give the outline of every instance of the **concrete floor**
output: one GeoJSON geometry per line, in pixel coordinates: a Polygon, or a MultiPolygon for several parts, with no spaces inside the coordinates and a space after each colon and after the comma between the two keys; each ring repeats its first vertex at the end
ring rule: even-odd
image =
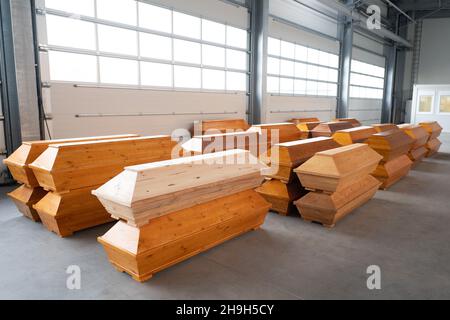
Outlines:
{"type": "Polygon", "coordinates": [[[70,239],[61,239],[46,230],[40,225],[22,217],[4,194],[12,188],[0,188],[0,299],[338,299],[450,299],[450,135],[444,135],[442,152],[418,166],[408,177],[386,192],[380,191],[373,200],[343,220],[332,231],[315,224],[309,224],[296,217],[286,217],[270,214],[262,229],[242,236],[157,274],[152,280],[144,284],[136,283],[128,275],[117,273],[109,263],[101,246],[97,243],[96,238],[106,232],[112,225],[108,225],[78,233],[70,239]],[[82,270],[81,290],[70,291],[66,287],[66,267],[77,264],[82,270]],[[368,291],[366,268],[371,265],[379,265],[382,272],[382,290],[368,291]]]}

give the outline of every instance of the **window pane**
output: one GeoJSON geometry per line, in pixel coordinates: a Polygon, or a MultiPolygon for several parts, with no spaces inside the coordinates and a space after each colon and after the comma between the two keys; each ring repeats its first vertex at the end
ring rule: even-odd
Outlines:
{"type": "Polygon", "coordinates": [[[338,70],[333,69],[329,69],[328,77],[328,81],[333,82],[338,82],[338,70]]]}
{"type": "Polygon", "coordinates": [[[99,45],[99,50],[101,51],[129,55],[137,56],[137,33],[134,31],[102,25],[98,25],[99,45]]]}
{"type": "Polygon", "coordinates": [[[279,87],[280,85],[280,79],[277,77],[268,77],[267,80],[267,91],[270,93],[279,93],[280,89],[279,87]]]}
{"type": "Polygon", "coordinates": [[[307,78],[310,79],[314,79],[314,80],[318,79],[319,68],[316,66],[312,65],[308,65],[307,68],[307,78]]]}
{"type": "Polygon", "coordinates": [[[100,57],[100,82],[105,83],[111,84],[115,84],[138,85],[138,62],[133,60],[118,59],[114,58],[100,57]]]}
{"type": "Polygon", "coordinates": [[[295,80],[294,85],[294,93],[300,95],[305,95],[306,93],[306,81],[304,80],[295,80]]]}
{"type": "Polygon", "coordinates": [[[289,42],[283,41],[281,41],[281,56],[284,57],[291,59],[294,59],[295,57],[295,44],[289,42]]]}
{"type": "Polygon", "coordinates": [[[172,42],[171,38],[165,37],[144,33],[140,33],[140,55],[144,57],[172,61],[172,42]]]}
{"type": "Polygon", "coordinates": [[[295,63],[295,77],[302,78],[307,78],[307,65],[302,63],[295,63]]]}
{"type": "Polygon", "coordinates": [[[280,78],[280,93],[283,94],[293,94],[294,92],[294,79],[280,78]]]}
{"type": "Polygon", "coordinates": [[[227,50],[227,68],[241,70],[247,70],[247,54],[244,52],[228,49],[227,50]]]}
{"type": "Polygon", "coordinates": [[[88,16],[94,17],[95,13],[94,0],[79,0],[75,1],[71,0],[46,0],[44,5],[48,8],[64,11],[71,13],[88,16]]]}
{"type": "Polygon", "coordinates": [[[282,59],[281,61],[280,74],[286,76],[293,77],[294,75],[294,62],[282,59]]]}
{"type": "Polygon", "coordinates": [[[174,42],[174,58],[176,61],[197,64],[201,64],[201,45],[198,43],[176,39],[174,42]]]}
{"type": "Polygon", "coordinates": [[[141,81],[142,85],[149,86],[172,87],[172,65],[166,64],[162,64],[145,62],[141,62],[141,81]]]}
{"type": "Polygon", "coordinates": [[[47,15],[46,21],[47,25],[47,29],[48,45],[54,45],[94,50],[96,49],[95,30],[95,24],[74,19],[64,18],[52,15],[47,15]]]}
{"type": "Polygon", "coordinates": [[[328,81],[328,70],[329,70],[328,68],[320,67],[318,69],[318,79],[324,81],[328,81]]]}
{"type": "Polygon", "coordinates": [[[178,35],[198,39],[200,39],[201,31],[201,22],[200,18],[177,12],[173,13],[174,24],[173,28],[174,28],[173,32],[178,35]]]}
{"type": "Polygon", "coordinates": [[[217,70],[203,69],[203,87],[204,89],[217,90],[225,90],[225,73],[226,72],[217,70]]]}
{"type": "Polygon", "coordinates": [[[328,84],[328,95],[331,96],[337,96],[337,84],[328,84]]]}
{"type": "Polygon", "coordinates": [[[50,73],[50,79],[56,81],[69,81],[90,82],[94,83],[97,82],[97,60],[95,56],[69,53],[52,51],[49,51],[50,73]]]}
{"type": "Polygon", "coordinates": [[[420,96],[419,101],[419,112],[431,112],[432,108],[433,96],[420,96]]]}
{"type": "Polygon", "coordinates": [[[330,61],[329,59],[329,66],[334,68],[338,68],[339,66],[339,57],[338,55],[330,54],[329,57],[330,61]]]}
{"type": "Polygon", "coordinates": [[[137,25],[137,17],[136,0],[97,0],[97,12],[98,18],[112,21],[130,25],[137,25]]]}
{"type": "Polygon", "coordinates": [[[246,91],[247,89],[247,78],[246,74],[242,73],[232,72],[227,72],[227,76],[226,89],[230,91],[246,91]]]}
{"type": "Polygon", "coordinates": [[[173,32],[172,31],[172,14],[171,10],[166,9],[144,3],[138,1],[139,5],[139,23],[140,27],[147,28],[153,30],[169,33],[173,32]]]}
{"type": "Polygon", "coordinates": [[[440,112],[443,113],[450,113],[450,96],[448,95],[443,95],[441,96],[440,97],[440,112]]]}
{"type": "Polygon", "coordinates": [[[268,60],[268,71],[267,69],[268,74],[277,75],[281,74],[280,73],[280,59],[272,58],[269,57],[268,60]]]}
{"type": "Polygon", "coordinates": [[[318,64],[319,64],[320,51],[315,49],[309,48],[308,49],[308,59],[307,61],[311,63],[318,64]]]}
{"type": "Polygon", "coordinates": [[[271,38],[269,36],[268,43],[268,53],[269,55],[280,56],[280,41],[279,39],[271,38]]]}
{"type": "Polygon", "coordinates": [[[319,57],[319,64],[321,65],[328,66],[329,64],[329,54],[327,52],[321,51],[320,50],[319,57]]]}
{"type": "Polygon", "coordinates": [[[295,59],[298,60],[303,61],[307,61],[308,54],[307,49],[308,51],[307,47],[302,46],[300,45],[296,45],[295,48],[295,59]]]}
{"type": "Polygon", "coordinates": [[[316,93],[320,96],[327,96],[328,94],[328,84],[323,82],[319,82],[317,83],[317,87],[318,93],[316,93]]]}
{"type": "Polygon", "coordinates": [[[246,49],[248,44],[247,43],[247,31],[229,26],[227,26],[227,45],[239,48],[246,49]]]}
{"type": "Polygon", "coordinates": [[[219,47],[207,45],[203,45],[202,48],[202,56],[203,62],[202,60],[203,65],[213,66],[220,67],[225,67],[225,49],[219,47]]]}
{"type": "Polygon", "coordinates": [[[307,95],[317,95],[318,83],[313,81],[307,81],[307,95]]]}
{"type": "Polygon", "coordinates": [[[206,41],[211,42],[222,44],[226,44],[226,37],[225,33],[226,27],[224,24],[218,23],[203,19],[202,22],[202,39],[206,41]]]}
{"type": "Polygon", "coordinates": [[[201,87],[201,69],[199,68],[179,66],[174,66],[175,79],[175,87],[181,88],[185,88],[200,89],[201,87]]]}

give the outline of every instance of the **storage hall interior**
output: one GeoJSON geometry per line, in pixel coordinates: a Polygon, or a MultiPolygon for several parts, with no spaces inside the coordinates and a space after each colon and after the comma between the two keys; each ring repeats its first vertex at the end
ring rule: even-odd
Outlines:
{"type": "Polygon", "coordinates": [[[450,0],[0,0],[0,299],[294,299],[450,299],[450,208],[450,0]]]}

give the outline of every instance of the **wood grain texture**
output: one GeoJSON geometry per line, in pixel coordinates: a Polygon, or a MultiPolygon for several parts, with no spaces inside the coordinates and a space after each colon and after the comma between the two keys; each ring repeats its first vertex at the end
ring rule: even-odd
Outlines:
{"type": "Polygon", "coordinates": [[[218,198],[260,186],[264,179],[261,171],[266,167],[247,151],[241,150],[233,150],[211,154],[171,160],[133,167],[127,167],[122,173],[93,192],[99,199],[113,217],[122,219],[135,226],[141,226],[147,224],[151,220],[174,211],[185,209],[201,203],[211,201],[218,198]]]}
{"type": "Polygon", "coordinates": [[[11,156],[4,160],[4,164],[8,167],[14,179],[19,183],[24,184],[31,188],[35,187],[39,187],[39,183],[35,177],[33,172],[29,165],[33,162],[47,149],[49,145],[54,144],[81,142],[104,140],[109,140],[123,138],[131,138],[139,136],[132,134],[128,134],[126,135],[104,136],[82,138],[64,139],[54,140],[38,141],[24,142],[11,156]]]}
{"type": "Polygon", "coordinates": [[[202,120],[194,122],[194,130],[193,135],[204,135],[208,134],[225,133],[232,131],[247,131],[250,127],[246,120],[242,119],[222,119],[220,120],[202,120]],[[216,130],[218,132],[212,132],[216,130]]]}
{"type": "Polygon", "coordinates": [[[315,138],[278,144],[272,147],[270,154],[268,153],[261,156],[261,160],[268,165],[271,165],[271,173],[267,175],[268,177],[280,180],[286,183],[291,182],[296,175],[293,170],[308,160],[318,152],[340,147],[333,139],[325,137],[318,137],[320,138],[315,138]]]}
{"type": "Polygon", "coordinates": [[[154,136],[152,137],[144,137],[103,141],[96,141],[51,145],[30,165],[39,183],[44,189],[60,193],[68,192],[72,190],[94,186],[104,183],[122,171],[125,166],[170,159],[176,143],[172,141],[170,136],[154,136]]]}
{"type": "Polygon", "coordinates": [[[317,153],[316,155],[295,170],[303,186],[307,189],[324,191],[330,193],[336,192],[346,188],[353,184],[362,177],[369,175],[374,171],[383,157],[373,150],[366,144],[356,144],[317,153]]]}
{"type": "Polygon", "coordinates": [[[41,200],[47,193],[45,190],[39,187],[31,188],[25,185],[24,184],[10,193],[7,194],[13,202],[21,213],[26,217],[36,222],[41,222],[40,218],[33,206],[41,200]]]}
{"type": "Polygon", "coordinates": [[[270,206],[262,197],[252,190],[242,192],[201,204],[154,219],[148,224],[140,228],[133,227],[123,222],[119,222],[103,236],[98,239],[105,249],[109,259],[119,272],[128,272],[136,281],[143,282],[149,280],[156,273],[246,232],[258,229],[264,222],[270,206]]]}
{"type": "Polygon", "coordinates": [[[340,119],[336,119],[336,121],[341,122],[348,122],[354,127],[358,127],[362,126],[361,122],[358,120],[354,118],[342,118],[340,119]]]}
{"type": "Polygon", "coordinates": [[[426,122],[422,122],[418,124],[425,129],[428,132],[429,136],[429,141],[432,140],[437,139],[441,134],[443,130],[443,129],[437,121],[430,121],[426,122]]]}
{"type": "Polygon", "coordinates": [[[262,186],[256,189],[259,194],[264,197],[264,199],[272,205],[271,210],[286,216],[291,214],[298,213],[294,204],[294,202],[307,193],[305,189],[301,185],[298,179],[294,179],[291,183],[286,184],[278,180],[273,179],[268,181],[264,182],[262,186]]]}
{"type": "Polygon", "coordinates": [[[380,187],[380,189],[386,190],[403,178],[407,176],[412,167],[413,163],[407,155],[404,155],[387,162],[382,162],[373,173],[373,176],[379,180],[382,184],[380,187]]]}
{"type": "Polygon", "coordinates": [[[40,218],[47,229],[57,234],[61,237],[66,237],[71,236],[75,232],[114,221],[95,196],[91,194],[92,188],[89,187],[70,191],[69,193],[61,194],[50,192],[33,207],[38,213],[40,218]]]}
{"type": "Polygon", "coordinates": [[[247,131],[252,132],[256,132],[259,136],[259,140],[260,144],[266,142],[269,150],[272,144],[288,142],[302,139],[303,134],[297,127],[294,123],[275,123],[271,124],[255,125],[253,126],[247,131]],[[277,137],[278,137],[278,141],[271,141],[277,137]]]}
{"type": "Polygon", "coordinates": [[[312,130],[314,129],[323,122],[304,122],[296,124],[297,128],[302,132],[302,139],[305,139],[312,138],[312,130]]]}
{"type": "Polygon", "coordinates": [[[315,127],[311,132],[313,138],[318,137],[332,137],[335,132],[342,130],[350,129],[354,127],[353,126],[350,122],[344,122],[336,121],[334,122],[330,122],[322,123],[315,127]]]}
{"type": "Polygon", "coordinates": [[[319,123],[321,122],[319,118],[314,117],[310,117],[308,118],[294,118],[289,121],[289,122],[293,123],[297,125],[303,123],[319,123]]]}
{"type": "Polygon", "coordinates": [[[398,126],[394,124],[373,124],[372,126],[377,132],[378,133],[394,130],[400,130],[398,126]]]}
{"type": "Polygon", "coordinates": [[[428,132],[422,127],[417,125],[406,124],[404,125],[399,125],[399,128],[407,134],[414,140],[414,145],[413,143],[412,149],[416,149],[425,146],[425,145],[429,139],[430,136],[428,132]]]}
{"type": "Polygon", "coordinates": [[[333,138],[336,142],[342,146],[350,145],[357,143],[364,143],[373,135],[377,133],[373,127],[369,126],[361,126],[353,128],[338,131],[333,134],[333,138]]]}
{"type": "Polygon", "coordinates": [[[383,162],[388,162],[393,160],[401,156],[408,154],[414,144],[414,139],[404,132],[400,130],[392,130],[375,134],[370,137],[367,142],[370,147],[381,155],[383,156],[383,162]]]}
{"type": "Polygon", "coordinates": [[[426,145],[427,152],[426,157],[431,157],[437,153],[438,153],[440,148],[442,144],[440,140],[437,138],[430,140],[426,145]]]}

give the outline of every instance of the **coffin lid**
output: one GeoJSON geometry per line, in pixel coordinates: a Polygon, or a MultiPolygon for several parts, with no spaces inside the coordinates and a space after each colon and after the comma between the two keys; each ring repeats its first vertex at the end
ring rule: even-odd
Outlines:
{"type": "Polygon", "coordinates": [[[237,147],[244,147],[248,144],[252,142],[256,145],[258,145],[258,135],[256,132],[240,131],[239,132],[216,134],[210,135],[196,136],[191,139],[182,145],[182,148],[188,151],[191,151],[199,153],[203,153],[203,152],[207,146],[213,143],[218,139],[222,139],[223,144],[221,145],[224,149],[219,151],[224,151],[233,149],[237,149],[237,147]],[[239,145],[244,142],[244,146],[239,145]],[[249,139],[246,138],[249,137],[249,139]]]}
{"type": "Polygon", "coordinates": [[[370,137],[368,141],[369,146],[373,146],[377,149],[394,150],[402,147],[406,145],[410,145],[410,146],[414,143],[414,139],[407,134],[401,130],[390,130],[392,131],[387,131],[375,134],[370,137]]]}
{"type": "Polygon", "coordinates": [[[428,122],[423,122],[419,123],[419,125],[426,129],[430,134],[437,132],[441,132],[443,128],[440,125],[437,121],[426,121],[428,122]]]}
{"type": "Polygon", "coordinates": [[[333,133],[337,131],[342,130],[353,128],[352,124],[348,122],[344,122],[337,121],[333,122],[328,122],[319,124],[316,128],[311,131],[316,132],[324,132],[333,133]]]}

